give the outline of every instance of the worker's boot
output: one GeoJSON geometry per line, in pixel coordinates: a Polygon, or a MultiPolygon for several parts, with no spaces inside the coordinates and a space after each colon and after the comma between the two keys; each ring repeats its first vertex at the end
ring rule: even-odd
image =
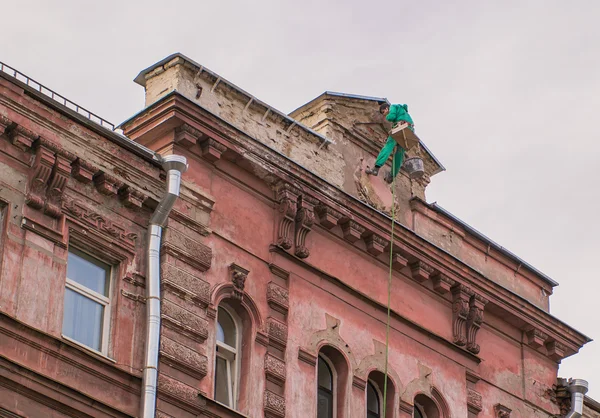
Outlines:
{"type": "Polygon", "coordinates": [[[393,181],[393,177],[391,171],[385,174],[384,181],[389,184],[391,184],[393,181]]]}
{"type": "Polygon", "coordinates": [[[371,169],[370,168],[364,171],[368,175],[370,175],[377,176],[380,168],[381,167],[375,166],[371,169]]]}

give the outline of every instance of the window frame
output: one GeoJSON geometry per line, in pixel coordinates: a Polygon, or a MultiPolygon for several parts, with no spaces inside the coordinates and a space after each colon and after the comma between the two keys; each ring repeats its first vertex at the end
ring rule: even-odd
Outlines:
{"type": "Polygon", "coordinates": [[[232,409],[236,410],[239,398],[239,391],[241,371],[241,348],[243,335],[241,325],[242,323],[236,312],[225,301],[218,306],[215,324],[216,331],[220,325],[219,322],[219,309],[223,309],[229,315],[233,322],[235,328],[236,346],[234,347],[217,340],[215,332],[215,353],[214,368],[215,371],[213,389],[215,402],[222,403],[216,400],[217,368],[217,359],[221,358],[226,362],[227,368],[227,373],[226,380],[228,381],[229,391],[228,389],[230,405],[223,404],[232,409]],[[220,352],[217,348],[220,348],[226,352],[220,352]],[[227,357],[234,357],[232,360],[227,357]]]}
{"type": "Polygon", "coordinates": [[[321,352],[318,353],[316,368],[317,374],[316,384],[317,388],[316,394],[317,406],[317,414],[318,412],[318,399],[320,388],[319,384],[318,367],[318,359],[322,358],[328,367],[331,373],[332,381],[331,398],[332,396],[332,418],[337,417],[337,372],[332,362],[326,355],[321,352]]]}
{"type": "Polygon", "coordinates": [[[71,252],[77,256],[97,265],[104,264],[107,268],[106,280],[108,280],[107,293],[108,296],[104,296],[65,276],[65,288],[73,291],[103,306],[102,326],[100,338],[101,338],[100,351],[78,340],[63,333],[65,309],[65,296],[63,296],[63,324],[61,328],[61,333],[62,337],[95,353],[108,357],[109,345],[110,341],[112,300],[116,269],[114,264],[105,259],[91,255],[86,251],[75,245],[70,243],[67,250],[67,254],[71,252]]]}
{"type": "Polygon", "coordinates": [[[375,418],[382,418],[383,416],[383,395],[379,387],[376,382],[370,379],[367,380],[366,400],[366,404],[365,406],[367,418],[370,418],[369,413],[372,412],[368,410],[368,384],[372,385],[373,388],[377,397],[379,408],[378,416],[375,418]]]}
{"type": "MultiPolygon", "coordinates": [[[[424,413],[424,408],[419,404],[416,401],[414,404],[414,410],[418,412],[421,416],[423,418],[427,418],[427,416],[425,412],[424,413]]],[[[413,418],[415,416],[414,412],[413,414],[413,418]]]]}

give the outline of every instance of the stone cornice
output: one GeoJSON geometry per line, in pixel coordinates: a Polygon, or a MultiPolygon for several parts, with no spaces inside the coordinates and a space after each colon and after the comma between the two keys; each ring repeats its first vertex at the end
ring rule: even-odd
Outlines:
{"type": "MultiPolygon", "coordinates": [[[[346,223],[350,220],[368,233],[389,237],[390,218],[310,172],[273,149],[254,139],[174,91],[145,110],[138,123],[150,130],[152,126],[165,123],[167,118],[173,118],[187,124],[223,145],[230,151],[240,155],[265,174],[264,180],[273,185],[282,180],[292,183],[301,193],[319,201],[321,206],[331,207],[343,215],[337,223],[346,223]]],[[[403,225],[396,223],[396,240],[394,245],[409,262],[422,261],[433,269],[434,275],[441,274],[457,283],[465,285],[489,301],[488,310],[497,312],[509,322],[521,329],[532,327],[537,328],[549,335],[548,342],[557,341],[566,348],[564,352],[565,356],[572,355],[590,339],[517,295],[504,288],[403,225]]]]}

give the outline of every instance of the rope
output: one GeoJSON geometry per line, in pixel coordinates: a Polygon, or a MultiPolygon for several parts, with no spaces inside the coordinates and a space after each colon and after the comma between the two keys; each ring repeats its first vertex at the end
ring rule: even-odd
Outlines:
{"type": "Polygon", "coordinates": [[[392,194],[393,198],[391,215],[392,219],[391,229],[390,248],[389,267],[388,290],[387,312],[386,333],[385,358],[385,378],[384,385],[383,408],[383,417],[386,418],[387,400],[388,372],[389,346],[389,338],[391,306],[391,290],[393,270],[392,268],[393,260],[394,227],[395,225],[395,186],[396,178],[393,174],[395,164],[397,144],[393,151],[392,164],[392,168],[391,175],[393,176],[392,183],[392,194]]]}

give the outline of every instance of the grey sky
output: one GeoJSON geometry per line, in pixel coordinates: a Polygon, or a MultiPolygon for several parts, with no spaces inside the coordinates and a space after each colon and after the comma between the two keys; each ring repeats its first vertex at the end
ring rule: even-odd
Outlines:
{"type": "MultiPolygon", "coordinates": [[[[119,123],[143,108],[143,89],[131,81],[140,70],[174,52],[181,52],[286,113],[327,90],[387,97],[393,102],[408,103],[419,135],[448,170],[434,177],[428,189],[428,201],[435,201],[561,283],[550,300],[553,314],[593,338],[600,339],[600,322],[592,318],[598,314],[598,274],[593,261],[598,255],[600,200],[597,183],[600,155],[600,138],[593,114],[600,112],[600,4],[597,0],[559,1],[382,1],[298,1],[275,0],[251,2],[217,1],[149,1],[142,2],[22,1],[2,4],[0,59],[111,121],[119,123]]],[[[600,367],[598,343],[592,343],[561,366],[561,376],[589,379],[591,396],[600,398],[600,367]]]]}

